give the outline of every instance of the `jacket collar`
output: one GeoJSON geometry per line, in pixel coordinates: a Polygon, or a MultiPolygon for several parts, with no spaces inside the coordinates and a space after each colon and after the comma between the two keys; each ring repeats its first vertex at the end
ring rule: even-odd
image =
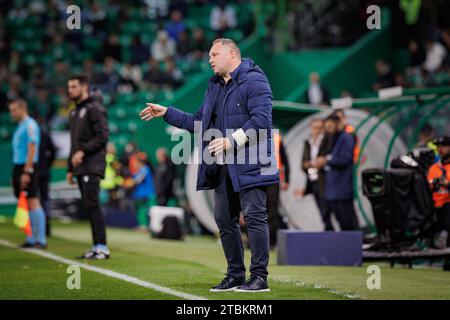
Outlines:
{"type": "MultiPolygon", "coordinates": [[[[248,58],[242,58],[241,62],[237,68],[232,72],[231,71],[230,75],[233,81],[235,81],[239,84],[247,80],[247,73],[254,68],[255,65],[252,59],[248,58]]],[[[222,78],[217,75],[215,75],[210,79],[213,83],[218,84],[216,83],[221,83],[222,78]]]]}
{"type": "Polygon", "coordinates": [[[78,109],[79,109],[85,106],[86,104],[91,102],[92,101],[92,97],[90,95],[88,98],[84,100],[79,103],[76,103],[77,110],[78,109]]]}

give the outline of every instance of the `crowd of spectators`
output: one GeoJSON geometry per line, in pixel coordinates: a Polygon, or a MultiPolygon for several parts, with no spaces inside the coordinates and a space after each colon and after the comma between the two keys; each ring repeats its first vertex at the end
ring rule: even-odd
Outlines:
{"type": "Polygon", "coordinates": [[[1,9],[0,18],[0,111],[6,111],[6,102],[20,96],[28,100],[33,116],[51,121],[52,129],[63,129],[68,112],[72,107],[65,94],[65,81],[70,74],[82,71],[90,77],[92,86],[100,88],[105,95],[113,97],[119,93],[131,93],[143,90],[173,90],[185,83],[187,74],[207,70],[207,57],[211,39],[239,27],[236,10],[236,1],[137,0],[125,2],[115,0],[93,1],[83,0],[77,2],[81,9],[81,30],[70,30],[66,27],[67,7],[72,4],[65,0],[0,1],[1,9]],[[200,10],[208,12],[209,16],[205,21],[197,21],[191,14],[200,10]]]}

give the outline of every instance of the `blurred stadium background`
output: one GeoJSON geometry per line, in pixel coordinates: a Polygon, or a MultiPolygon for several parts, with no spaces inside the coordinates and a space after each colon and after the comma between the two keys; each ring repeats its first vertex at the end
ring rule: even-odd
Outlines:
{"type": "MultiPolygon", "coordinates": [[[[4,233],[17,238],[8,223],[17,205],[10,186],[12,164],[11,140],[15,127],[8,113],[7,102],[19,96],[29,101],[31,113],[50,133],[57,148],[56,158],[51,168],[50,214],[64,222],[87,219],[78,208],[78,191],[65,182],[69,135],[67,128],[68,114],[74,106],[66,97],[66,79],[70,74],[82,72],[90,76],[91,88],[100,88],[108,113],[111,148],[109,162],[114,173],[104,185],[102,197],[109,226],[131,228],[136,226],[133,202],[124,184],[129,175],[128,166],[137,149],[155,169],[158,165],[156,150],[161,147],[171,150],[177,141],[171,141],[171,133],[184,134],[159,119],[146,123],[139,121],[138,113],[148,101],[179,107],[193,113],[201,103],[208,78],[212,75],[207,57],[212,40],[221,36],[237,41],[244,56],[251,57],[267,74],[274,94],[273,123],[284,134],[291,167],[290,191],[281,194],[281,212],[290,228],[317,231],[322,229],[319,215],[311,199],[298,197],[294,191],[304,186],[305,176],[300,167],[303,140],[307,137],[309,118],[329,114],[333,106],[344,104],[351,107],[347,112],[349,122],[356,128],[362,152],[355,166],[355,202],[361,227],[368,233],[376,231],[370,203],[362,191],[361,172],[368,167],[388,168],[391,160],[419,145],[422,139],[450,133],[450,103],[450,1],[385,1],[279,0],[275,1],[141,0],[126,1],[112,0],[86,1],[0,0],[0,216],[4,233]],[[317,73],[330,98],[317,103],[306,103],[311,73],[317,73]],[[68,30],[66,7],[76,3],[81,9],[81,30],[68,30]],[[372,3],[381,7],[381,29],[370,30],[365,26],[369,15],[365,9],[372,3]],[[394,98],[382,96],[382,89],[398,86],[403,88],[394,98]],[[227,27],[217,22],[222,13],[226,16],[227,27]]],[[[211,194],[195,194],[195,169],[185,165],[176,167],[169,207],[182,207],[185,212],[184,231],[195,236],[216,234],[211,212],[211,194]]],[[[77,223],[71,227],[56,221],[54,231],[55,245],[61,253],[64,241],[84,240],[77,223]]],[[[335,288],[359,292],[357,296],[376,298],[371,292],[327,278],[324,282],[335,288]]],[[[198,248],[208,245],[204,252],[221,251],[211,236],[193,241],[198,248]]],[[[127,249],[117,239],[126,239],[128,230],[113,230],[113,248],[127,249]]],[[[145,236],[133,234],[138,252],[144,250],[145,236]]],[[[320,281],[312,269],[304,272],[310,281],[320,281]]],[[[448,293],[433,297],[433,285],[429,285],[430,298],[449,298],[448,293]]],[[[167,248],[162,243],[157,254],[163,254],[167,248]]],[[[418,284],[427,277],[417,273],[418,284]]],[[[214,263],[207,268],[220,268],[220,264],[214,263]]],[[[391,298],[402,298],[393,292],[391,298]]],[[[152,199],[148,209],[158,200],[152,199]]]]}

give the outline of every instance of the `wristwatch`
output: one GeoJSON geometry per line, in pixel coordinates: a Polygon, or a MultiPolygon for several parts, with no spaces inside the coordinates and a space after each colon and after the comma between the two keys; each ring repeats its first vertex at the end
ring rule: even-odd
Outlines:
{"type": "Polygon", "coordinates": [[[30,175],[34,173],[34,169],[32,166],[31,168],[25,169],[24,168],[24,173],[29,174],[30,174],[30,175]]]}

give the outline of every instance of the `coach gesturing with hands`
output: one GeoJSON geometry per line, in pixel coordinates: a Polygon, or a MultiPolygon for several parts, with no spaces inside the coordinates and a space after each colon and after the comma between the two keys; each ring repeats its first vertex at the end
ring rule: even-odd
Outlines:
{"type": "Polygon", "coordinates": [[[240,51],[234,41],[227,39],[216,39],[209,52],[209,62],[215,75],[210,78],[203,103],[195,114],[190,114],[173,107],[167,107],[147,102],[147,107],[141,111],[141,118],[146,121],[156,117],[161,117],[171,125],[194,132],[196,120],[200,124],[201,136],[205,136],[205,132],[212,128],[222,136],[214,136],[211,142],[200,140],[200,155],[206,148],[214,157],[215,163],[200,162],[197,181],[197,190],[205,190],[214,189],[215,208],[214,213],[228,267],[225,279],[210,291],[228,291],[232,290],[243,292],[270,291],[267,283],[269,255],[269,237],[266,202],[266,186],[280,182],[273,151],[273,143],[271,138],[272,122],[272,92],[268,81],[263,71],[249,58],[241,58],[240,51]],[[247,225],[251,252],[250,280],[245,281],[244,249],[242,244],[239,223],[239,215],[242,210],[247,225]],[[259,138],[255,139],[248,132],[255,132],[259,138]],[[235,161],[240,154],[246,161],[235,161]]]}

